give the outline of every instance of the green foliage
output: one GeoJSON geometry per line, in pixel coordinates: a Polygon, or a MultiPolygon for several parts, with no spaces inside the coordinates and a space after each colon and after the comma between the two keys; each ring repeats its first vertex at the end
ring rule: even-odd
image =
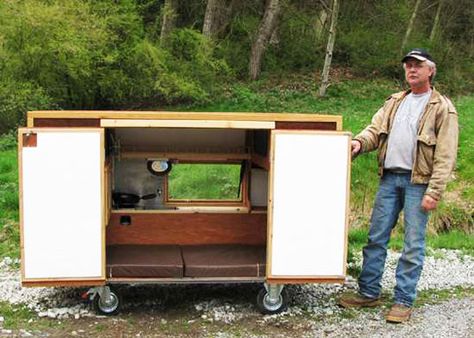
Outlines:
{"type": "Polygon", "coordinates": [[[382,0],[372,6],[362,5],[353,2],[341,7],[341,20],[339,24],[340,28],[337,38],[335,56],[335,61],[346,65],[350,65],[358,75],[367,76],[385,76],[391,78],[400,78],[400,57],[399,52],[405,28],[409,18],[408,7],[406,3],[382,0]]]}
{"type": "Polygon", "coordinates": [[[28,109],[53,108],[52,101],[64,108],[87,109],[98,107],[146,106],[182,102],[205,102],[232,73],[224,60],[216,57],[214,43],[198,32],[187,28],[175,30],[171,37],[171,47],[163,49],[152,39],[145,37],[144,23],[139,15],[149,3],[141,2],[138,8],[135,1],[129,0],[118,2],[111,0],[92,1],[72,0],[37,1],[33,0],[13,0],[0,5],[0,74],[5,81],[0,87],[0,100],[8,100],[0,112],[2,119],[0,133],[24,122],[24,97],[32,96],[28,109]]]}
{"type": "Polygon", "coordinates": [[[14,141],[13,134],[9,135],[5,135],[0,138],[0,256],[19,257],[19,246],[18,211],[18,180],[17,157],[17,152],[14,141]]]}
{"type": "MultiPolygon", "coordinates": [[[[234,2],[234,9],[228,23],[216,39],[210,40],[200,34],[205,8],[204,2],[181,2],[178,10],[177,27],[171,35],[165,49],[159,42],[163,2],[147,0],[95,0],[12,0],[0,2],[0,77],[13,86],[21,87],[27,84],[61,108],[106,108],[159,107],[164,104],[191,103],[202,103],[222,92],[222,87],[237,77],[247,77],[251,46],[255,38],[263,13],[264,3],[249,1],[234,2]]],[[[377,2],[345,2],[341,5],[333,64],[351,68],[351,73],[367,77],[381,76],[403,81],[399,63],[399,50],[412,10],[412,2],[382,0],[377,2]]],[[[474,88],[474,80],[466,74],[474,73],[473,44],[466,43],[474,32],[472,4],[465,0],[447,4],[441,18],[442,24],[435,40],[429,41],[436,6],[422,5],[407,47],[420,46],[429,48],[438,62],[438,87],[445,92],[466,92],[474,88]]],[[[263,63],[263,77],[273,74],[285,74],[289,71],[310,71],[319,74],[324,58],[328,24],[323,28],[321,36],[317,36],[319,17],[323,6],[306,2],[284,1],[279,24],[266,50],[263,63]]],[[[22,116],[9,115],[16,125],[22,116]]],[[[307,104],[302,102],[301,109],[307,104]]]]}
{"type": "Polygon", "coordinates": [[[48,109],[57,107],[43,89],[29,83],[16,83],[8,80],[0,81],[0,134],[6,133],[7,131],[25,123],[26,117],[26,112],[30,110],[48,109]]]}
{"type": "Polygon", "coordinates": [[[95,78],[97,61],[105,59],[107,42],[110,40],[105,21],[92,13],[89,3],[77,0],[51,1],[46,2],[29,0],[19,1],[9,1],[1,10],[0,17],[3,23],[0,27],[0,35],[4,38],[3,51],[5,57],[2,61],[2,72],[18,82],[29,81],[46,90],[48,94],[65,107],[87,107],[93,104],[97,87],[95,78]]]}
{"type": "MultiPolygon", "coordinates": [[[[10,132],[5,134],[0,137],[0,152],[2,151],[11,150],[17,147],[17,135],[16,130],[11,130],[10,132]]],[[[0,170],[0,173],[3,173],[3,170],[0,170]]]]}
{"type": "Polygon", "coordinates": [[[122,105],[145,106],[155,105],[159,102],[164,102],[168,104],[188,102],[204,102],[220,87],[219,83],[230,74],[230,69],[224,61],[214,56],[214,47],[211,41],[198,32],[187,29],[178,29],[171,34],[169,48],[165,49],[159,46],[150,40],[146,39],[137,43],[124,61],[124,65],[121,69],[107,70],[107,75],[101,85],[104,94],[111,105],[122,105]]]}
{"type": "Polygon", "coordinates": [[[216,82],[220,82],[231,74],[231,70],[223,59],[215,57],[215,48],[213,42],[195,30],[187,29],[176,29],[171,36],[171,53],[173,57],[173,62],[172,66],[175,74],[182,78],[180,86],[183,90],[183,96],[187,96],[192,99],[199,101],[205,100],[213,91],[216,87],[216,82]]]}
{"type": "MultiPolygon", "coordinates": [[[[0,159],[0,218],[4,216],[13,217],[14,219],[18,219],[17,213],[18,211],[18,182],[17,155],[17,149],[11,149],[1,150],[2,155],[0,159]]],[[[1,144],[7,144],[11,141],[2,141],[1,144]]]]}

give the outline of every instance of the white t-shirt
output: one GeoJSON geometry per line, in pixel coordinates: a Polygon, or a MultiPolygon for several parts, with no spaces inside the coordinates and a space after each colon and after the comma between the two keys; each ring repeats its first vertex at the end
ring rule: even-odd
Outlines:
{"type": "Polygon", "coordinates": [[[431,96],[432,90],[421,94],[415,94],[411,93],[407,95],[401,103],[397,110],[391,130],[389,134],[387,151],[384,166],[387,169],[395,169],[412,170],[417,139],[417,131],[420,118],[431,96]]]}

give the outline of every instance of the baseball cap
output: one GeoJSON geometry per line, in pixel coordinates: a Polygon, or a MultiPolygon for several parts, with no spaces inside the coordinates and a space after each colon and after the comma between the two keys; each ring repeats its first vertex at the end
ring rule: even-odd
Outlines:
{"type": "Polygon", "coordinates": [[[421,61],[425,61],[428,60],[434,62],[433,58],[431,56],[425,49],[419,48],[414,48],[405,55],[401,61],[402,63],[406,62],[406,60],[410,58],[414,58],[421,61]]]}

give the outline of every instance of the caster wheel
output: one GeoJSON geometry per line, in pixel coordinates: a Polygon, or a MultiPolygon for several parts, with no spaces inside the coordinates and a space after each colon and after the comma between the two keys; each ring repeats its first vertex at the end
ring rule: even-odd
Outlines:
{"type": "Polygon", "coordinates": [[[94,298],[93,303],[96,313],[109,316],[118,314],[122,305],[122,300],[120,294],[114,289],[110,288],[109,299],[103,299],[98,293],[94,298]]]}
{"type": "Polygon", "coordinates": [[[260,312],[263,314],[269,315],[281,313],[287,309],[288,301],[288,295],[285,289],[283,289],[279,297],[276,301],[270,299],[269,295],[266,289],[262,288],[257,296],[257,306],[260,312]]]}

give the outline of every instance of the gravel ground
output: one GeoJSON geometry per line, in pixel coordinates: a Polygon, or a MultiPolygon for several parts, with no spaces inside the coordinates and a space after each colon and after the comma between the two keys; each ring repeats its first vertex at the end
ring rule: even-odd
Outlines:
{"type": "MultiPolygon", "coordinates": [[[[291,285],[286,287],[291,299],[291,305],[287,311],[279,315],[263,316],[257,313],[253,301],[259,286],[251,284],[228,285],[220,284],[213,285],[123,286],[124,301],[123,312],[128,313],[139,313],[138,317],[145,314],[150,315],[149,321],[159,320],[160,325],[166,324],[170,319],[162,314],[177,312],[178,317],[186,317],[189,325],[197,323],[229,327],[234,325],[259,327],[259,336],[303,336],[352,337],[356,336],[399,337],[413,336],[422,337],[474,337],[474,297],[455,299],[416,308],[409,323],[398,325],[386,324],[383,315],[388,310],[385,306],[369,310],[347,310],[339,308],[336,304],[338,296],[343,292],[356,289],[356,281],[349,276],[344,285],[318,284],[291,285]]],[[[39,317],[46,317],[58,321],[70,319],[93,320],[100,318],[91,310],[90,305],[81,301],[78,295],[80,290],[72,288],[21,288],[17,261],[6,258],[0,264],[0,300],[14,304],[24,304],[37,313],[39,317]]],[[[474,257],[463,255],[459,251],[447,250],[439,250],[429,252],[419,284],[418,290],[451,290],[457,287],[474,288],[474,257]]],[[[385,293],[391,294],[394,284],[395,268],[399,253],[389,252],[382,284],[385,293]]],[[[200,331],[198,336],[229,337],[234,335],[224,330],[208,334],[200,331]]],[[[21,332],[14,332],[2,328],[5,319],[0,313],[0,336],[9,334],[26,335],[21,332]]],[[[360,255],[357,262],[352,264],[360,266],[360,255]]],[[[246,336],[253,336],[250,331],[246,336]]]]}

